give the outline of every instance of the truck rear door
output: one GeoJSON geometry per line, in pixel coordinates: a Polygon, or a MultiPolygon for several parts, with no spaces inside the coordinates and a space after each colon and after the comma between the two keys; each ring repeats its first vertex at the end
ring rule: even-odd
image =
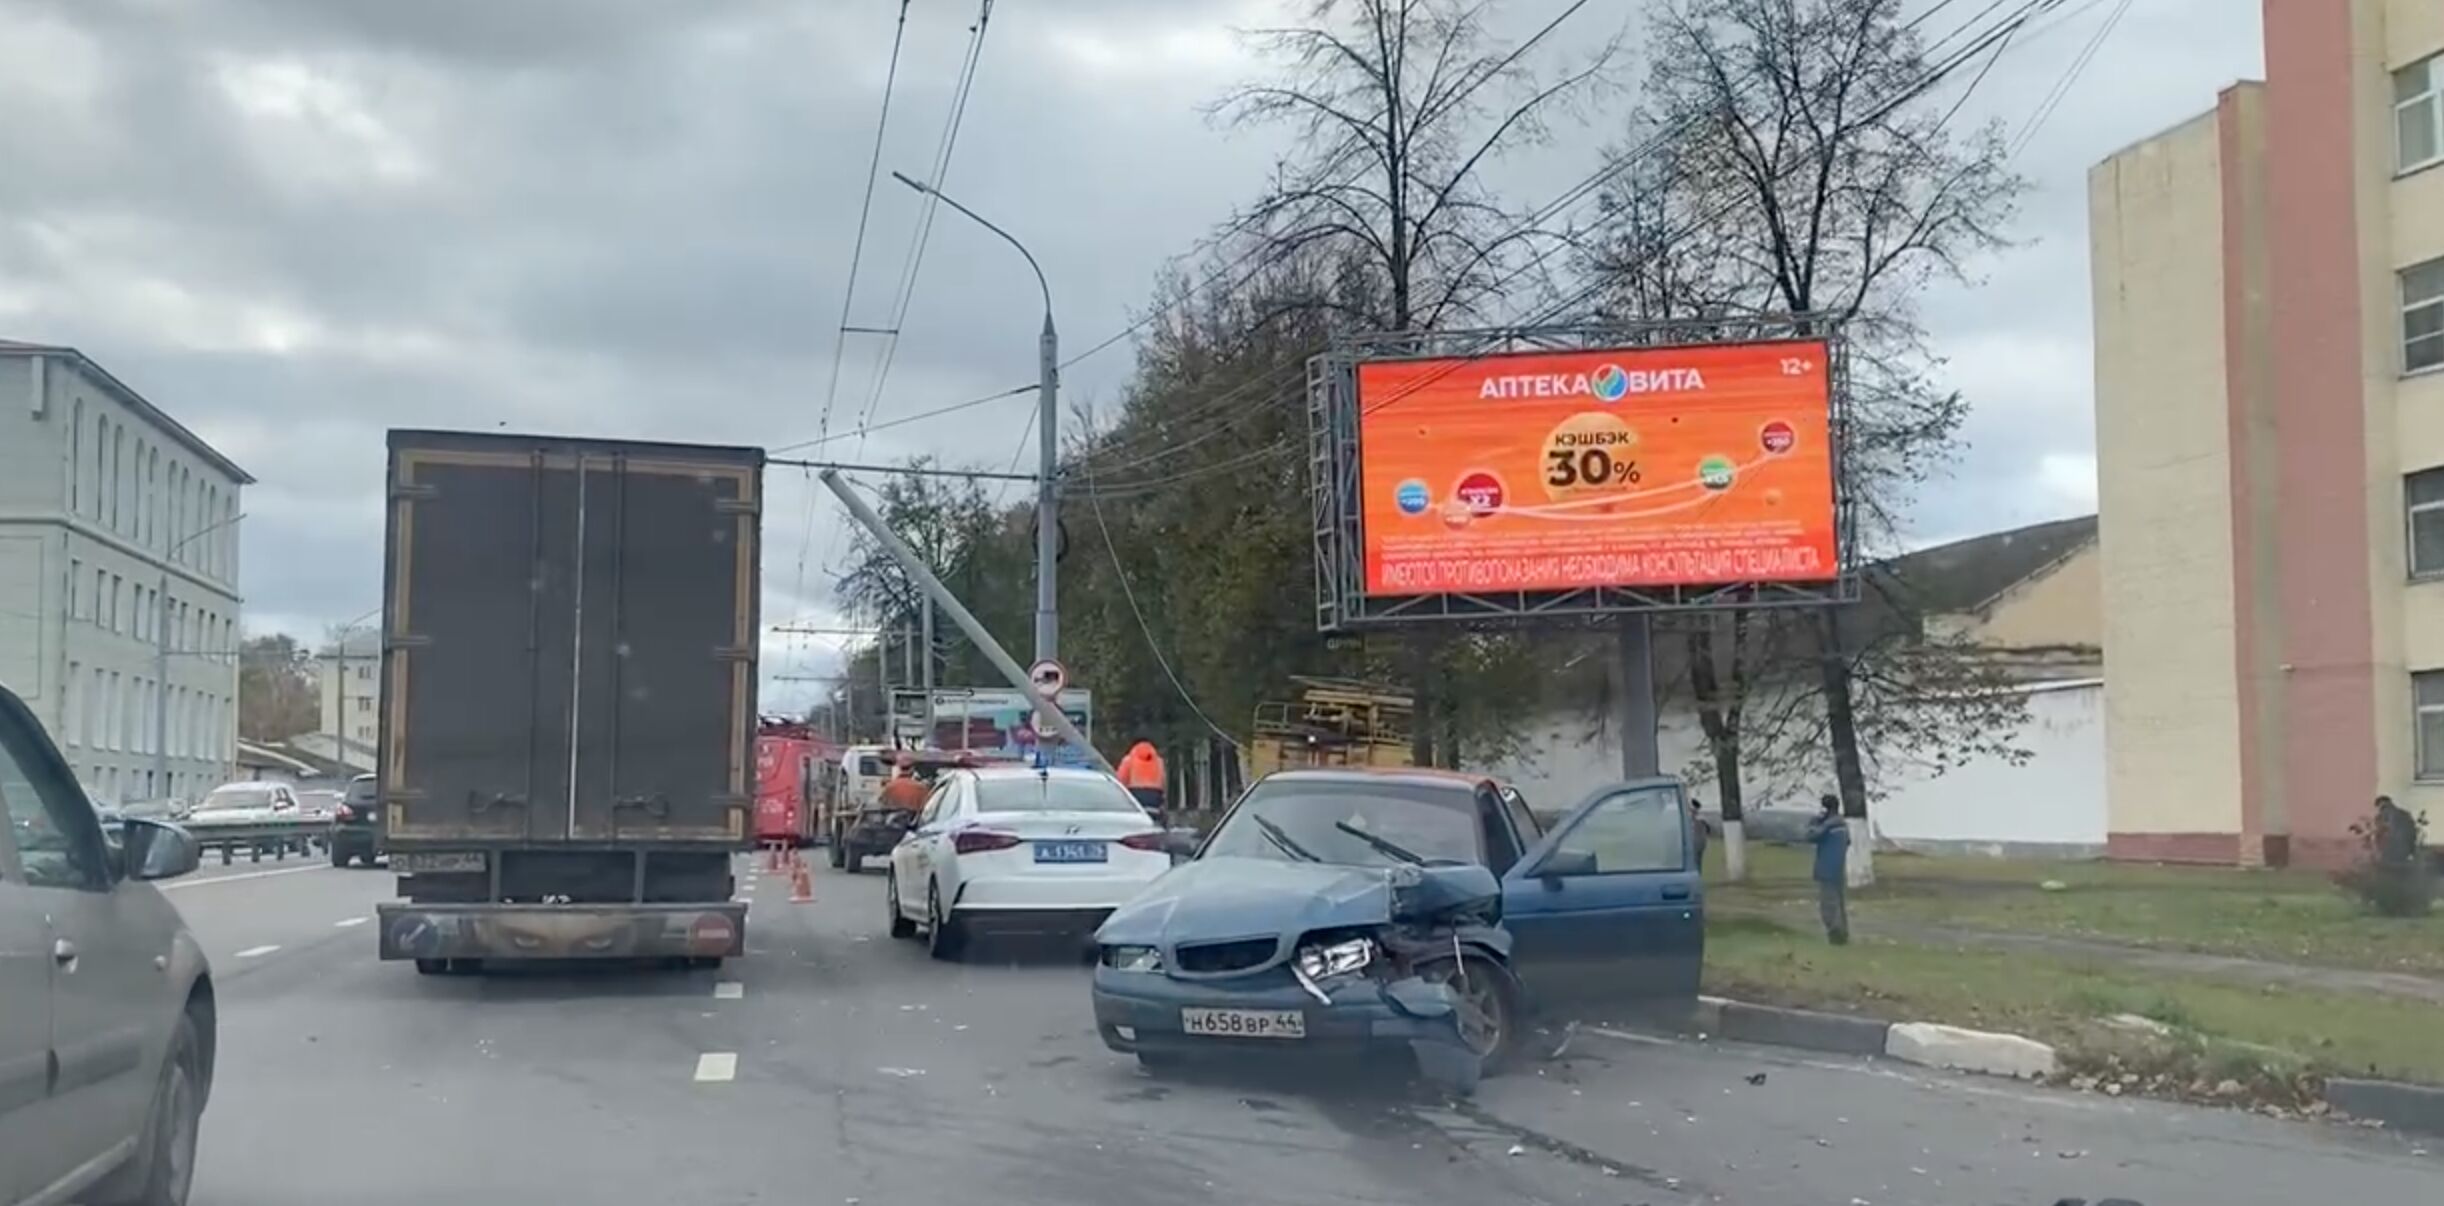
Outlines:
{"type": "Polygon", "coordinates": [[[394,432],[383,757],[390,840],[502,842],[745,842],[752,803],[756,573],[760,454],[753,450],[583,442],[451,433],[394,432]]]}

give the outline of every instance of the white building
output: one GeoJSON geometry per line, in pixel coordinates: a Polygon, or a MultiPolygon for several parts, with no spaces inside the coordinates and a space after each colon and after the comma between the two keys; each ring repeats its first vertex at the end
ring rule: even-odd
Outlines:
{"type": "Polygon", "coordinates": [[[200,794],[227,776],[234,756],[237,721],[240,491],[253,477],[74,348],[0,341],[0,677],[40,716],[93,796],[105,802],[200,794]]]}
{"type": "MultiPolygon", "coordinates": [[[[1872,570],[1884,580],[1870,595],[1902,609],[1880,619],[1861,614],[1861,623],[1904,623],[1982,646],[2025,698],[2028,720],[2013,740],[2024,759],[1977,756],[1941,775],[1899,751],[1864,751],[1873,766],[1869,823],[1881,846],[1931,853],[2090,857],[2106,853],[2103,617],[2098,582],[2097,522],[2085,516],[1995,533],[1915,552],[1872,570]]],[[[1561,810],[1620,776],[1618,733],[1597,731],[1584,706],[1551,706],[1526,726],[1523,749],[1485,768],[1513,782],[1537,809],[1561,810]]],[[[1679,774],[1711,808],[1721,802],[1678,645],[1657,646],[1659,764],[1666,773],[1679,774]]],[[[1809,812],[1831,784],[1829,769],[1748,765],[1742,769],[1747,809],[1809,812]]],[[[1755,685],[1759,701],[1775,698],[1775,687],[1755,685]]]]}
{"type": "Polygon", "coordinates": [[[378,633],[359,628],[315,657],[320,705],[320,719],[317,735],[327,740],[321,743],[300,743],[317,754],[370,772],[378,734],[381,647],[378,633]]]}

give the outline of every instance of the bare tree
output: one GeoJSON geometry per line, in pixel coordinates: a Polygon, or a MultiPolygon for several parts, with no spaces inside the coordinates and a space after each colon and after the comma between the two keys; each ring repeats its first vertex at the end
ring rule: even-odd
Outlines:
{"type": "MultiPolygon", "coordinates": [[[[1546,137],[1549,121],[1598,86],[1614,49],[1609,42],[1573,69],[1548,79],[1525,64],[1526,53],[1585,6],[1574,3],[1520,45],[1505,45],[1486,29],[1487,0],[1309,0],[1301,26],[1256,31],[1255,44],[1281,67],[1275,79],[1234,89],[1216,105],[1216,114],[1233,123],[1286,126],[1297,135],[1297,150],[1279,164],[1267,192],[1225,226],[1221,242],[1268,258],[1313,257],[1359,279],[1314,301],[1331,309],[1346,328],[1422,332],[1484,315],[1541,240],[1559,237],[1505,209],[1485,176],[1508,152],[1546,137]]],[[[1413,752],[1420,764],[1436,761],[1436,736],[1452,729],[1435,702],[1453,661],[1482,661],[1482,642],[1461,650],[1446,634],[1418,634],[1407,643],[1417,709],[1413,752]]]]}
{"type": "MultiPolygon", "coordinates": [[[[1616,304],[1696,302],[1728,310],[1816,315],[1848,340],[1850,394],[1845,448],[1854,533],[1865,548],[1890,549],[1914,488],[1950,463],[1968,404],[1959,394],[1939,388],[1915,304],[1926,286],[1966,279],[1974,256],[2000,247],[2024,182],[2011,172],[1998,127],[1953,131],[1959,104],[1932,91],[1971,62],[1959,50],[1933,59],[1900,0],[1666,0],[1653,17],[1652,63],[1642,113],[1668,165],[1650,193],[1625,200],[1608,247],[1640,268],[1595,264],[1617,275],[1616,304]],[[1674,275],[1648,266],[1648,252],[1684,239],[1703,250],[1703,265],[1674,275]]],[[[1916,750],[1961,731],[1932,719],[1945,711],[1996,725],[1967,732],[2008,757],[2013,732],[2010,699],[1973,651],[1946,642],[1877,640],[1850,649],[1851,626],[1829,607],[1808,621],[1814,690],[1795,693],[1780,711],[1783,750],[1820,735],[1847,815],[1863,824],[1870,792],[1863,731],[1916,750]],[[1821,716],[1821,733],[1790,722],[1801,715],[1821,716]]],[[[1963,47],[2000,54],[1999,24],[1967,32],[1963,47]]],[[[1858,879],[1869,877],[1862,840],[1858,879]]]]}

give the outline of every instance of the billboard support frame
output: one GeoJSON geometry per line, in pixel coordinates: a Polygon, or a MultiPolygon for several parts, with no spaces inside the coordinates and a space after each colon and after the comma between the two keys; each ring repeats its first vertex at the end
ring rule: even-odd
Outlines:
{"type": "Polygon", "coordinates": [[[1483,328],[1440,332],[1398,332],[1342,336],[1308,362],[1309,462],[1317,630],[1331,632],[1437,621],[1493,625],[1527,621],[1743,608],[1809,607],[1856,602],[1854,496],[1846,463],[1850,433],[1848,351],[1837,320],[1824,314],[1766,314],[1731,317],[1483,328]],[[1357,366],[1363,362],[1435,359],[1465,360],[1502,354],[1775,342],[1819,339],[1826,344],[1837,576],[1821,582],[1760,581],[1664,586],[1608,586],[1376,596],[1366,593],[1361,522],[1357,366]]]}

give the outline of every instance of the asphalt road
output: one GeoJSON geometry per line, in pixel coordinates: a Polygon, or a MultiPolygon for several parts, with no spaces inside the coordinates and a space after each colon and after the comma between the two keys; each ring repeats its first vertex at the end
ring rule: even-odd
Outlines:
{"type": "Polygon", "coordinates": [[[220,976],[222,1053],[193,1196],[196,1206],[415,1205],[573,1200],[617,1206],[837,1203],[1247,1204],[1740,1203],[1762,1206],[2000,1206],[2122,1196],[2144,1204],[2444,1201],[2444,1147],[2347,1127],[2031,1089],[1877,1062],[1808,1058],[1784,1051],[1581,1032],[1561,1059],[1488,1083],[1467,1103],[1379,1079],[1240,1066],[1157,1080],[1099,1046],[1086,1011],[1082,968],[1060,952],[980,952],[978,962],[947,966],[882,935],[881,878],[815,869],[815,904],[789,904],[786,879],[764,875],[751,884],[750,955],[715,973],[612,968],[437,979],[375,960],[366,918],[392,887],[387,873],[291,864],[216,868],[172,886],[220,976]]]}

